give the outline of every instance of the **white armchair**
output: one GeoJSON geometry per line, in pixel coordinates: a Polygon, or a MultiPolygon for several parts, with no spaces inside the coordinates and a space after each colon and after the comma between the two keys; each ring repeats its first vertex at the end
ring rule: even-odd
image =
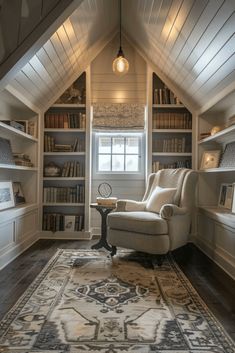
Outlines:
{"type": "Polygon", "coordinates": [[[117,204],[117,209],[108,215],[107,224],[108,228],[107,239],[109,243],[113,248],[113,254],[116,254],[116,247],[118,246],[157,255],[162,255],[186,244],[190,230],[195,197],[195,189],[197,176],[196,172],[189,169],[164,169],[150,175],[148,181],[147,188],[143,200],[139,202],[130,200],[119,200],[117,204]]]}

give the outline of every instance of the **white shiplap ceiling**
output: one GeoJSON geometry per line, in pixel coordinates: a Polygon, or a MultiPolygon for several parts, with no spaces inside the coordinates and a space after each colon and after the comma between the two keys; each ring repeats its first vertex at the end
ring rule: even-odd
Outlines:
{"type": "MultiPolygon", "coordinates": [[[[223,92],[235,89],[235,59],[234,55],[235,41],[235,0],[123,0],[123,30],[128,38],[151,64],[158,75],[181,94],[180,98],[185,97],[189,105],[195,110],[201,109],[211,101],[223,96],[223,92]]],[[[89,64],[103,47],[111,38],[118,27],[118,0],[84,0],[76,10],[22,69],[8,86],[9,90],[21,92],[24,96],[36,106],[42,109],[58,97],[64,88],[74,80],[89,64]]]]}

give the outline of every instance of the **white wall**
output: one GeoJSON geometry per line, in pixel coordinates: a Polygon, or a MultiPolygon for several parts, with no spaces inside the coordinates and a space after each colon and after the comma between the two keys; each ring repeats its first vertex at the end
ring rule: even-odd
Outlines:
{"type": "MultiPolygon", "coordinates": [[[[91,65],[91,99],[93,103],[103,102],[110,103],[141,103],[146,104],[146,66],[145,62],[135,50],[130,45],[127,41],[123,40],[123,44],[122,46],[125,56],[128,60],[130,65],[129,71],[125,76],[121,77],[116,76],[112,71],[112,60],[116,57],[119,47],[119,42],[118,37],[112,40],[96,58],[91,65]]],[[[107,178],[103,180],[96,179],[93,175],[91,183],[91,201],[94,203],[98,194],[98,186],[101,182],[105,181],[111,184],[113,191],[112,195],[121,198],[140,200],[144,194],[145,186],[144,175],[141,180],[135,180],[134,182],[128,178],[120,180],[107,178]]],[[[91,211],[91,227],[95,228],[100,226],[100,215],[94,210],[91,211]]],[[[92,167],[94,164],[92,160],[92,167]]]]}

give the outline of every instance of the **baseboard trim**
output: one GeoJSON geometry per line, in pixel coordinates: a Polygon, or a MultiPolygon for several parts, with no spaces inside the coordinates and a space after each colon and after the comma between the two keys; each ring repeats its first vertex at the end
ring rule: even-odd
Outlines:
{"type": "Polygon", "coordinates": [[[224,271],[231,277],[235,280],[235,260],[233,256],[232,256],[223,249],[218,247],[214,248],[212,245],[207,243],[202,239],[198,237],[194,237],[194,239],[193,243],[204,253],[214,262],[224,271]]]}
{"type": "Polygon", "coordinates": [[[8,248],[6,252],[0,255],[0,271],[15,259],[26,250],[30,247],[37,241],[39,240],[39,232],[35,232],[37,233],[31,234],[21,242],[14,245],[8,248]]]}
{"type": "Polygon", "coordinates": [[[59,231],[54,233],[49,231],[41,231],[39,235],[40,240],[41,239],[45,239],[70,240],[90,240],[92,239],[91,232],[86,231],[82,232],[69,232],[59,231]]]}

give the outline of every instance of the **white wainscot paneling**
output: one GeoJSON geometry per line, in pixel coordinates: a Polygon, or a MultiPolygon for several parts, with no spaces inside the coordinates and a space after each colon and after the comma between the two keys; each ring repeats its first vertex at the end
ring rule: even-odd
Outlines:
{"type": "Polygon", "coordinates": [[[33,210],[33,211],[21,216],[11,219],[7,222],[2,222],[0,225],[0,270],[4,267],[18,256],[38,239],[38,209],[33,210]]]}
{"type": "Polygon", "coordinates": [[[217,223],[217,222],[205,216],[206,215],[198,214],[198,236],[196,239],[196,243],[201,249],[204,252],[231,276],[235,279],[235,229],[221,223],[217,223]]]}
{"type": "Polygon", "coordinates": [[[9,221],[11,222],[2,223],[0,226],[0,256],[10,247],[15,244],[15,222],[13,221],[9,221]]]}
{"type": "Polygon", "coordinates": [[[17,218],[16,223],[16,242],[21,242],[25,240],[28,237],[36,233],[38,228],[38,220],[37,211],[33,211],[21,217],[17,218]]]}

